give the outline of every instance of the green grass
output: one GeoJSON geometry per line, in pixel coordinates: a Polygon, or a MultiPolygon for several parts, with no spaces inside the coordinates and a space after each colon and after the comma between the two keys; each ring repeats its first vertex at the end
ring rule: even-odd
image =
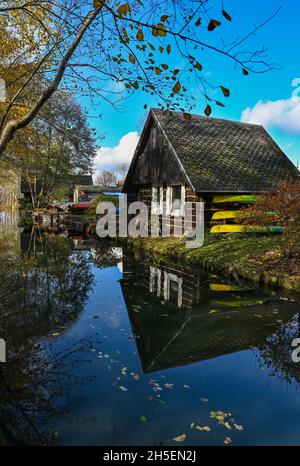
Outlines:
{"type": "Polygon", "coordinates": [[[278,250],[283,241],[282,236],[250,236],[226,235],[217,240],[212,237],[207,237],[203,247],[195,249],[187,249],[184,238],[129,238],[127,242],[130,248],[139,249],[153,256],[171,258],[185,263],[193,267],[201,266],[213,271],[229,275],[237,274],[239,276],[260,283],[287,288],[291,290],[300,291],[300,263],[299,266],[299,276],[289,270],[288,259],[281,259],[264,262],[264,254],[278,250]]]}

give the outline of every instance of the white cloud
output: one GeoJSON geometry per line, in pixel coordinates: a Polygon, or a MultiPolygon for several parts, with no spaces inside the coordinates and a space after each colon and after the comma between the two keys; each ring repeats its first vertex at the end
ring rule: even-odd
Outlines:
{"type": "Polygon", "coordinates": [[[278,128],[288,133],[300,134],[300,97],[292,97],[292,98],[266,102],[260,101],[252,108],[248,107],[242,112],[241,121],[249,123],[260,124],[268,129],[273,128],[278,128]]]}
{"type": "Polygon", "coordinates": [[[139,134],[136,132],[129,132],[122,137],[117,145],[113,147],[102,147],[98,150],[97,155],[95,159],[95,179],[99,173],[104,170],[112,170],[117,169],[120,163],[125,163],[130,164],[133,155],[139,139],[139,134]]]}

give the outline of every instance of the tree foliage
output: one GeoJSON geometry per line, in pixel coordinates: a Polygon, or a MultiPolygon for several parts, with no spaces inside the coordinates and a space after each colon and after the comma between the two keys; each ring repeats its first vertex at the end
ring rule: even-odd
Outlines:
{"type": "Polygon", "coordinates": [[[266,62],[266,52],[264,48],[252,51],[244,45],[273,15],[250,31],[242,31],[238,23],[233,29],[234,19],[221,0],[200,0],[196,2],[171,0],[158,3],[154,0],[119,2],[104,0],[17,0],[13,2],[5,0],[0,3],[0,25],[2,32],[0,51],[3,57],[0,72],[0,78],[4,77],[7,87],[7,100],[1,104],[0,139],[0,156],[16,133],[29,125],[60,85],[78,93],[111,102],[116,107],[125,97],[139,90],[157,97],[158,104],[169,109],[181,109],[187,119],[192,108],[196,103],[195,89],[201,93],[205,101],[205,114],[210,115],[214,105],[223,106],[222,97],[229,97],[230,92],[224,81],[226,77],[219,71],[219,82],[209,83],[205,76],[207,59],[210,55],[231,61],[241,75],[266,72],[275,66],[266,62]],[[36,92],[31,94],[32,83],[35,83],[36,92]],[[231,28],[235,38],[229,37],[231,28]]]}
{"type": "Polygon", "coordinates": [[[33,206],[38,208],[46,192],[51,195],[59,187],[67,187],[69,183],[68,179],[70,174],[82,175],[91,172],[93,159],[96,154],[96,140],[94,132],[89,126],[85,115],[81,107],[74,100],[69,93],[58,91],[41,110],[38,116],[27,129],[23,137],[21,132],[20,142],[23,148],[18,165],[23,178],[30,188],[33,206]]]}

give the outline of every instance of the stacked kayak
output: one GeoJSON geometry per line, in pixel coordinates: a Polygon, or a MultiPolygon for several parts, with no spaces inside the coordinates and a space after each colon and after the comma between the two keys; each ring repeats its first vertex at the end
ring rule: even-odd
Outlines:
{"type": "MultiPolygon", "coordinates": [[[[216,207],[220,205],[223,209],[215,211],[212,217],[212,222],[216,224],[211,228],[210,232],[214,234],[241,233],[258,234],[282,234],[284,231],[282,227],[270,224],[270,226],[247,226],[236,223],[236,220],[238,216],[240,207],[250,205],[256,203],[257,197],[253,195],[218,195],[213,198],[213,203],[216,207]]],[[[273,212],[267,212],[266,215],[270,217],[270,221],[274,217],[275,213],[273,212]]]]}
{"type": "Polygon", "coordinates": [[[210,306],[212,306],[216,312],[219,311],[219,313],[222,309],[239,308],[244,308],[263,305],[271,301],[273,296],[266,295],[254,289],[247,287],[224,283],[211,283],[210,286],[211,293],[210,300],[210,306]]]}

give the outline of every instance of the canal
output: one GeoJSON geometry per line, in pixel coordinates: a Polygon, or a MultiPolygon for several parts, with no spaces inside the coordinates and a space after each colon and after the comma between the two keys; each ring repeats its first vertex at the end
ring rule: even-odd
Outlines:
{"type": "Polygon", "coordinates": [[[8,443],[47,445],[251,445],[300,444],[300,364],[292,361],[292,341],[299,336],[299,297],[268,289],[255,289],[250,283],[233,282],[201,270],[192,270],[178,263],[160,263],[127,251],[109,242],[92,242],[65,232],[44,232],[34,229],[19,229],[17,218],[2,214],[0,221],[0,337],[6,341],[6,363],[0,363],[0,431],[8,443]]]}

